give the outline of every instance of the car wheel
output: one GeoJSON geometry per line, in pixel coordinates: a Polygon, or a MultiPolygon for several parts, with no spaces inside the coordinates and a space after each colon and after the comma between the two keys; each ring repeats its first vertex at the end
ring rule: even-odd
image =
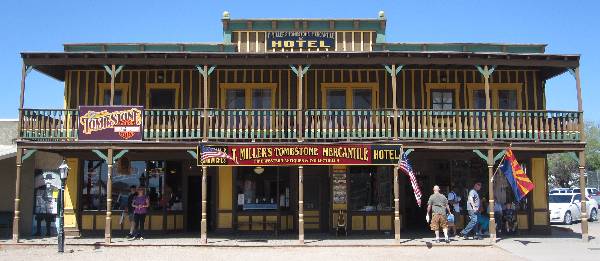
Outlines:
{"type": "Polygon", "coordinates": [[[593,221],[597,221],[598,220],[598,216],[597,216],[598,214],[596,209],[594,209],[596,208],[592,209],[592,211],[591,211],[589,220],[593,222],[593,221]]]}
{"type": "Polygon", "coordinates": [[[563,221],[564,224],[567,225],[571,225],[573,220],[572,221],[572,216],[570,212],[568,210],[565,214],[563,221]]]}

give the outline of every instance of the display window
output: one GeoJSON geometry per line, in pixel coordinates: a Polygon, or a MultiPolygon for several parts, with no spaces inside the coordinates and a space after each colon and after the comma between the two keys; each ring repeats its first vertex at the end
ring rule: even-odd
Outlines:
{"type": "MultiPolygon", "coordinates": [[[[178,169],[176,164],[169,164],[165,161],[136,161],[120,160],[114,166],[112,180],[112,210],[125,210],[127,207],[128,198],[131,192],[131,187],[142,187],[146,188],[146,192],[150,199],[150,210],[182,210],[181,195],[181,181],[178,169]]],[[[106,210],[106,186],[108,167],[104,161],[88,160],[84,160],[84,172],[82,194],[82,210],[106,210]]]]}
{"type": "Polygon", "coordinates": [[[290,203],[290,184],[289,175],[280,175],[280,169],[276,167],[239,167],[236,178],[237,196],[237,207],[238,211],[267,210],[274,210],[289,209],[290,203]]]}
{"type": "Polygon", "coordinates": [[[390,168],[380,167],[353,166],[349,168],[349,173],[348,177],[350,185],[349,188],[349,199],[350,209],[354,211],[391,211],[393,207],[393,180],[390,168]]]}

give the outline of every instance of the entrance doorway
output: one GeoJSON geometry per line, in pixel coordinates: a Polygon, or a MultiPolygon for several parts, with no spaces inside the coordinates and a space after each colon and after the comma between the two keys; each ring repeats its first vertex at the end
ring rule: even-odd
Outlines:
{"type": "Polygon", "coordinates": [[[327,167],[306,167],[304,177],[304,226],[307,233],[314,232],[328,232],[330,229],[330,212],[331,208],[330,203],[330,182],[327,167]]]}
{"type": "MultiPolygon", "coordinates": [[[[202,176],[188,176],[187,219],[187,231],[192,232],[200,232],[201,217],[202,211],[202,176]]],[[[207,191],[207,219],[212,215],[209,215],[210,211],[210,205],[208,202],[211,202],[210,198],[211,192],[210,186],[209,184],[207,191]]],[[[207,183],[210,184],[211,176],[207,177],[207,178],[207,183]]],[[[207,221],[207,227],[211,227],[208,224],[208,219],[207,221]]]]}

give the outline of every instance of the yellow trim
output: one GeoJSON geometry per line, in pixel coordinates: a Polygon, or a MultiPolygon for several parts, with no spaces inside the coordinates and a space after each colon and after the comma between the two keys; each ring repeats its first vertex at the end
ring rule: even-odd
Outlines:
{"type": "Polygon", "coordinates": [[[67,158],[66,160],[68,165],[71,169],[71,175],[69,175],[66,181],[64,204],[65,202],[64,209],[67,210],[64,215],[64,222],[65,227],[70,228],[77,228],[78,226],[77,217],[75,211],[77,206],[78,194],[78,183],[80,173],[78,173],[79,169],[79,163],[78,158],[67,158]]]}
{"type": "MultiPolygon", "coordinates": [[[[548,205],[547,200],[547,186],[545,181],[547,180],[546,175],[547,170],[546,165],[546,158],[531,158],[531,166],[530,170],[532,182],[537,185],[532,192],[533,196],[533,209],[546,209],[548,205]]],[[[547,225],[549,221],[547,213],[534,212],[534,216],[533,225],[547,225]]]]}
{"type": "MultiPolygon", "coordinates": [[[[512,90],[516,91],[517,99],[517,109],[522,109],[522,98],[521,94],[523,89],[523,83],[490,83],[490,91],[492,96],[491,99],[492,105],[491,103],[492,109],[499,109],[499,101],[498,90],[512,90]]],[[[469,95],[469,108],[474,108],[474,90],[484,90],[485,88],[484,83],[467,83],[466,85],[469,95]]]]}
{"type": "Polygon", "coordinates": [[[276,91],[279,83],[220,83],[219,88],[221,92],[221,106],[224,110],[226,106],[227,90],[237,89],[240,90],[244,90],[245,98],[245,105],[246,109],[251,109],[252,99],[252,95],[249,95],[252,90],[259,89],[271,89],[271,109],[275,109],[275,103],[276,99],[275,98],[277,95],[276,91]]]}
{"type": "Polygon", "coordinates": [[[224,166],[218,168],[219,172],[218,181],[219,190],[218,203],[218,210],[232,210],[233,198],[232,187],[233,181],[232,166],[224,166]]]}
{"type": "Polygon", "coordinates": [[[146,88],[146,108],[150,108],[150,92],[151,90],[160,89],[174,89],[175,91],[174,104],[175,109],[179,108],[180,106],[179,102],[180,100],[179,98],[181,86],[179,83],[147,83],[146,88]]]}
{"type": "MultiPolygon", "coordinates": [[[[128,104],[128,100],[129,92],[128,94],[129,87],[129,83],[115,83],[115,91],[117,90],[121,90],[122,94],[122,99],[121,97],[122,105],[126,105],[128,104]]],[[[104,105],[104,95],[105,91],[109,91],[110,92],[111,87],[111,83],[98,83],[98,97],[99,101],[97,105],[104,105]]]]}
{"type": "Polygon", "coordinates": [[[431,103],[431,91],[434,90],[451,90],[455,93],[453,93],[454,105],[453,109],[456,109],[461,108],[460,99],[459,100],[460,93],[461,83],[425,83],[425,92],[426,96],[425,98],[427,102],[427,108],[431,109],[432,108],[431,103]]]}
{"type": "Polygon", "coordinates": [[[350,109],[352,107],[354,95],[348,95],[352,90],[359,89],[370,89],[372,93],[372,98],[373,98],[371,106],[372,109],[375,109],[379,103],[378,90],[379,87],[377,82],[367,82],[363,83],[321,83],[322,97],[322,109],[327,109],[327,91],[330,90],[335,89],[339,90],[342,89],[346,91],[346,108],[350,109]]]}

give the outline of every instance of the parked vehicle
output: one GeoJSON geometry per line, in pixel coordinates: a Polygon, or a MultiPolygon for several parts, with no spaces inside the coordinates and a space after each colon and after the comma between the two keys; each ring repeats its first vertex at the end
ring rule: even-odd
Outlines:
{"type": "MultiPolygon", "coordinates": [[[[600,210],[600,190],[599,190],[596,188],[588,188],[590,187],[586,188],[586,196],[593,199],[598,203],[599,203],[598,207],[600,210]]],[[[572,193],[580,193],[580,189],[578,188],[573,188],[572,191],[572,193]]]]}
{"type": "Polygon", "coordinates": [[[570,188],[557,188],[550,190],[549,194],[564,193],[571,193],[572,191],[572,189],[570,188]]]}
{"type": "MultiPolygon", "coordinates": [[[[557,193],[549,195],[549,206],[550,222],[554,223],[558,222],[569,225],[576,221],[581,221],[581,194],[575,193],[557,193]]],[[[590,198],[587,202],[587,213],[590,221],[596,221],[598,218],[598,204],[595,200],[590,198]]]]}

